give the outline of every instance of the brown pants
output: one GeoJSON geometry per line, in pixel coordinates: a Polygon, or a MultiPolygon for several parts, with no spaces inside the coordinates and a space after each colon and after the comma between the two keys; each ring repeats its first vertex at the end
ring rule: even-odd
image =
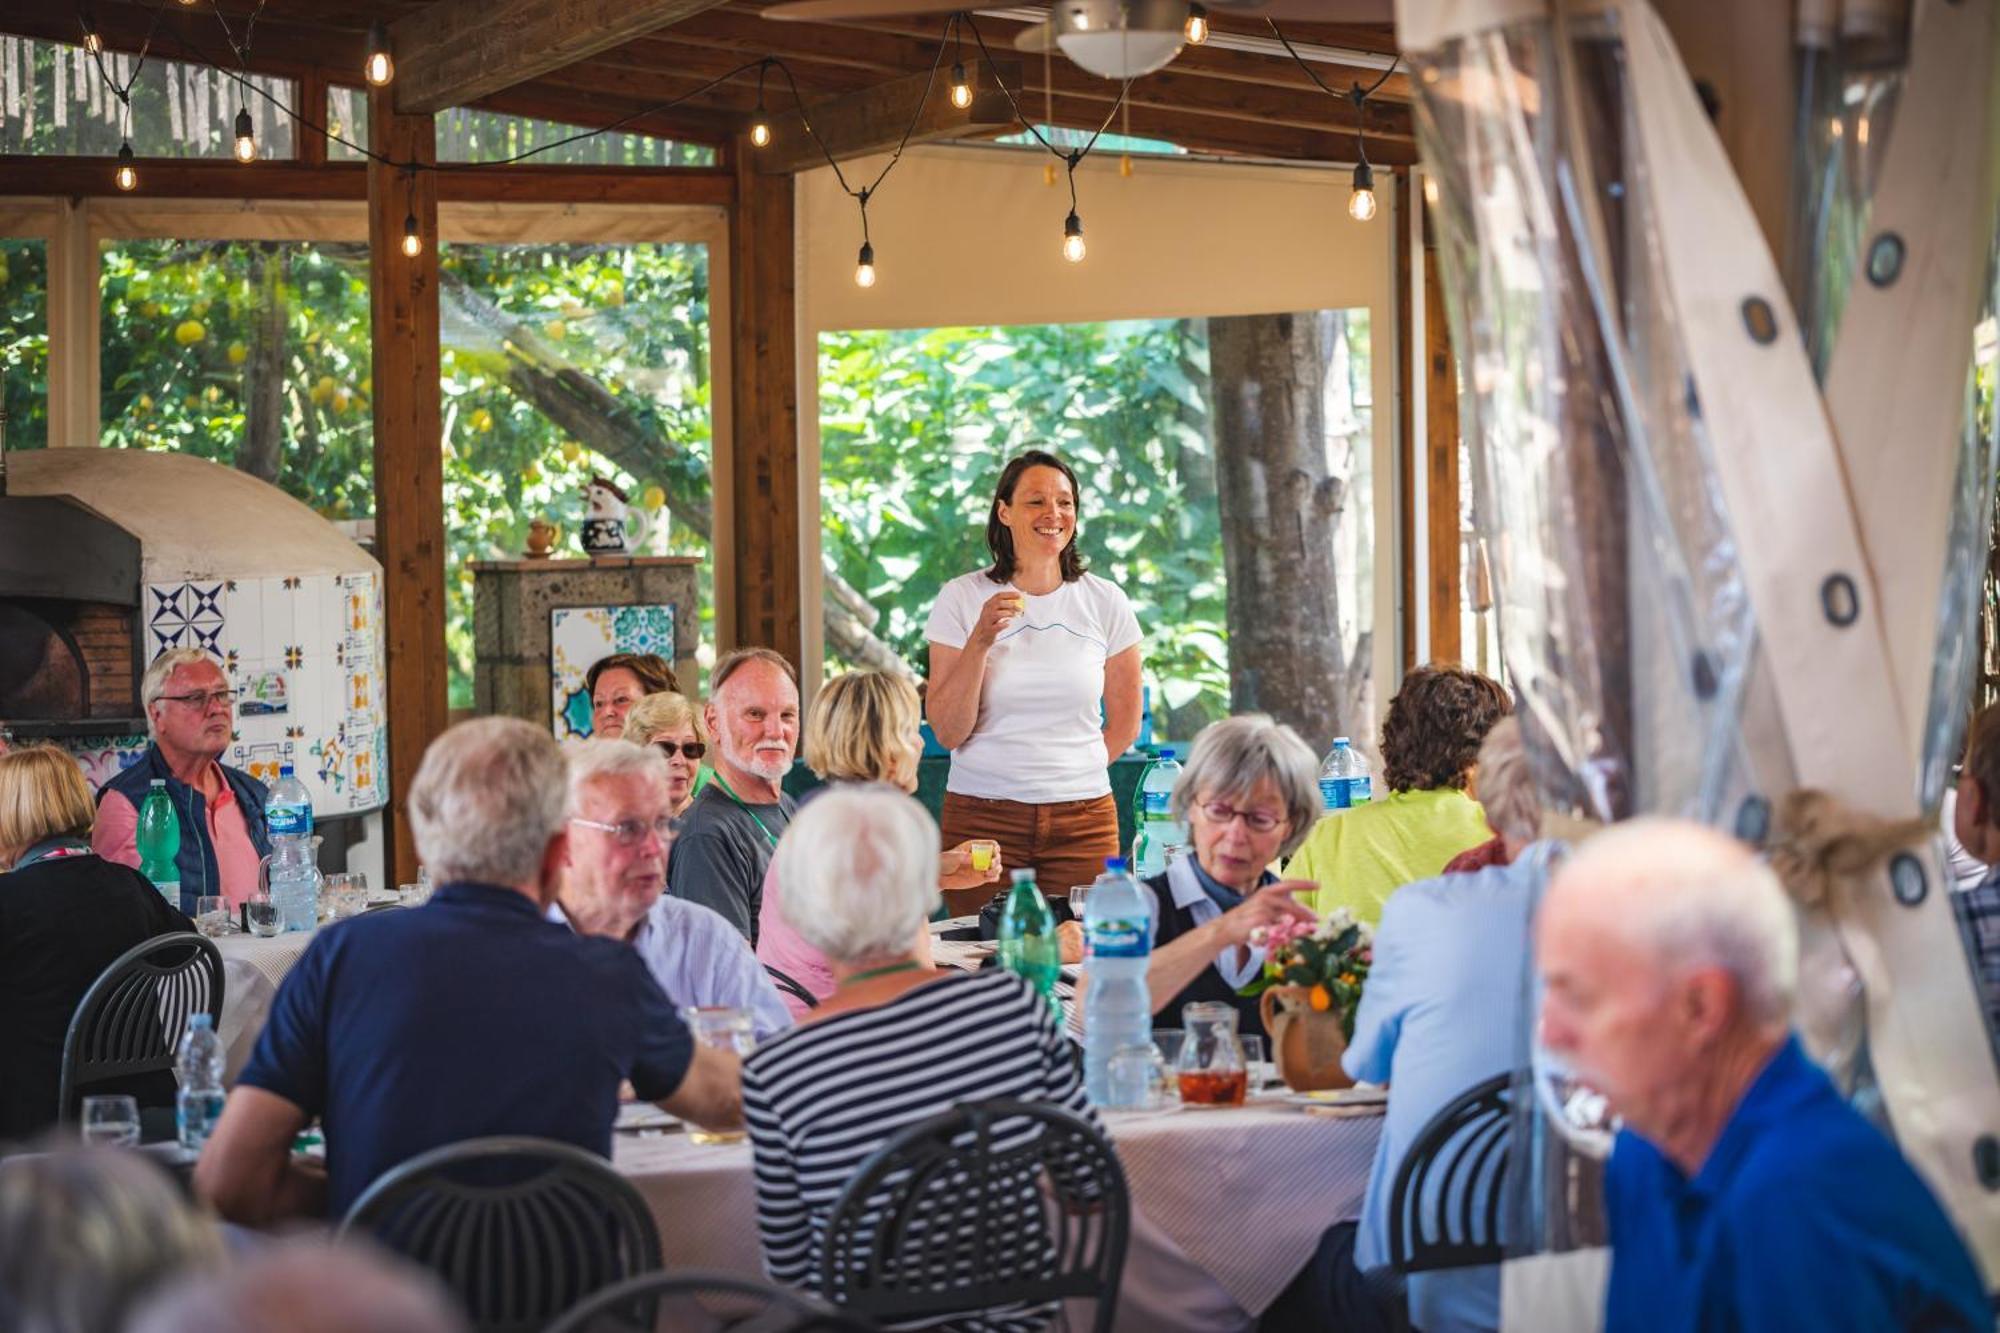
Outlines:
{"type": "MultiPolygon", "coordinates": [[[[1103,871],[1105,858],[1119,855],[1119,827],[1115,799],[1111,794],[1085,800],[1039,804],[977,798],[948,792],[943,797],[940,820],[943,845],[948,848],[972,838],[997,840],[1006,871],[1032,867],[1044,896],[1063,900],[1072,886],[1089,884],[1103,871]]],[[[949,895],[953,912],[973,911],[992,897],[992,888],[949,895]]]]}

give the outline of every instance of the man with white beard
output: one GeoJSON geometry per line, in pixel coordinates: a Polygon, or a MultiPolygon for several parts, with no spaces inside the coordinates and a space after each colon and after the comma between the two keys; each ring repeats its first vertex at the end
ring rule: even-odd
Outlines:
{"type": "Polygon", "coordinates": [[[795,811],[794,801],[779,786],[793,761],[799,733],[801,706],[791,663],[769,648],[748,648],[727,655],[714,666],[705,717],[709,733],[716,738],[713,779],[698,794],[682,820],[669,867],[668,890],[674,896],[709,907],[722,915],[755,945],[764,878],[779,838],[795,811]]]}

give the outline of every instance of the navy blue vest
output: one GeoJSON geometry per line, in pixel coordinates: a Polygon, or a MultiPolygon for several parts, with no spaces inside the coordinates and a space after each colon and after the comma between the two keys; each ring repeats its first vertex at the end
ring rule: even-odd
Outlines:
{"type": "MultiPolygon", "coordinates": [[[[141,759],[108,781],[97,796],[100,804],[106,794],[114,791],[128,799],[136,812],[142,809],[153,779],[165,779],[165,789],[180,820],[181,840],[177,861],[180,878],[180,909],[192,917],[198,897],[222,894],[219,862],[207,835],[205,800],[200,792],[177,779],[169,768],[156,744],[149,744],[141,759]]],[[[270,844],[265,808],[267,787],[243,771],[217,763],[240,809],[251,840],[260,858],[269,854],[270,844]]]]}

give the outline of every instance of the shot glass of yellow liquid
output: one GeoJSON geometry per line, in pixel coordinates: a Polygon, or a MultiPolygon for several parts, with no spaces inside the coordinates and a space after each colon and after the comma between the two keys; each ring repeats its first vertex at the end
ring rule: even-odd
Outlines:
{"type": "Polygon", "coordinates": [[[972,869],[983,872],[991,868],[999,851],[999,844],[993,840],[973,840],[968,848],[972,869]]]}

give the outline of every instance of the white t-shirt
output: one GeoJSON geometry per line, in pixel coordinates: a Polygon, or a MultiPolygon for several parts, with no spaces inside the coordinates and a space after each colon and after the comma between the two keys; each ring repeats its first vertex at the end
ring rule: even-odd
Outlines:
{"type": "MultiPolygon", "coordinates": [[[[953,752],[946,790],[966,796],[1041,804],[1094,798],[1110,793],[1100,711],[1107,659],[1141,642],[1137,620],[1124,593],[1110,582],[1088,573],[1046,595],[1025,595],[1025,610],[999,637],[988,654],[973,734],[953,752]]],[[[964,648],[987,600],[1004,588],[979,571],[956,578],[942,588],[927,623],[927,639],[949,648],[964,648]]]]}

